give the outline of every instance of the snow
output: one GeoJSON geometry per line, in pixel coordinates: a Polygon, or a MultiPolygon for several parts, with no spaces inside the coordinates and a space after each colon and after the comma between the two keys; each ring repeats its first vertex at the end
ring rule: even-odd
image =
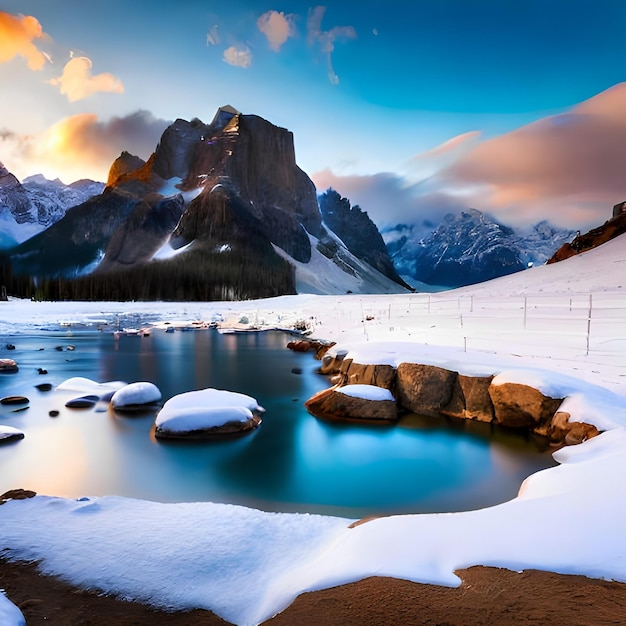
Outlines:
{"type": "Polygon", "coordinates": [[[116,391],[111,399],[111,403],[114,408],[123,408],[130,405],[143,405],[158,402],[162,399],[161,393],[157,386],[150,382],[141,381],[130,384],[116,391]]]}
{"type": "MultiPolygon", "coordinates": [[[[528,476],[512,501],[481,510],[455,513],[382,517],[350,528],[351,520],[334,517],[273,513],[217,503],[161,504],[112,496],[73,500],[41,495],[29,500],[8,502],[0,507],[0,545],[8,547],[4,558],[39,562],[42,570],[78,585],[169,608],[205,608],[236,624],[258,624],[285,608],[300,594],[377,575],[452,586],[460,584],[454,570],[480,564],[519,570],[530,568],[626,582],[626,544],[622,538],[626,520],[626,482],[620,479],[626,472],[626,287],[622,285],[626,260],[626,235],[596,249],[554,265],[538,267],[472,287],[436,294],[352,296],[298,295],[257,301],[209,303],[45,303],[14,300],[0,303],[0,334],[7,336],[42,329],[58,330],[54,320],[73,319],[89,326],[104,318],[111,325],[179,324],[217,320],[223,329],[239,327],[244,316],[260,328],[287,328],[304,323],[313,336],[339,342],[332,350],[363,362],[395,364],[405,361],[434,364],[472,375],[496,375],[497,381],[527,383],[564,400],[561,409],[572,414],[570,419],[594,424],[605,432],[579,445],[554,452],[558,466],[528,476]]],[[[209,408],[219,406],[216,398],[204,404],[209,408]]],[[[188,399],[182,399],[178,408],[189,409],[188,399]]]]}
{"type": "Polygon", "coordinates": [[[73,377],[64,381],[57,386],[57,390],[62,391],[68,391],[86,394],[96,395],[101,397],[112,392],[115,392],[128,385],[121,381],[112,381],[103,383],[99,383],[90,379],[82,377],[73,377]]]}
{"type": "Polygon", "coordinates": [[[16,428],[6,425],[0,424],[0,442],[1,440],[25,434],[23,432],[16,428]]]}
{"type": "Polygon", "coordinates": [[[262,413],[264,410],[255,399],[244,394],[210,388],[202,390],[189,392],[177,395],[167,401],[157,415],[155,423],[156,427],[171,432],[184,432],[218,427],[230,422],[238,422],[245,423],[253,417],[253,412],[262,413]]]}
{"type": "Polygon", "coordinates": [[[245,423],[253,417],[252,411],[245,407],[204,407],[200,406],[176,409],[164,406],[158,415],[155,423],[157,427],[165,431],[182,433],[219,427],[231,422],[245,423]]]}
{"type": "Polygon", "coordinates": [[[26,622],[22,613],[6,596],[2,589],[0,589],[0,623],[4,626],[26,626],[26,622]]]}
{"type": "Polygon", "coordinates": [[[389,390],[377,386],[362,384],[350,384],[336,389],[336,391],[352,397],[375,401],[382,401],[387,400],[394,401],[394,397],[389,390]]]}

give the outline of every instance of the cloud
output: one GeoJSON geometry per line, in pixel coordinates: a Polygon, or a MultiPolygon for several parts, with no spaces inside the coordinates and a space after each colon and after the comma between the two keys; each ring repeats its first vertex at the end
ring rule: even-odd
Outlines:
{"type": "Polygon", "coordinates": [[[293,15],[286,15],[282,12],[278,12],[274,10],[270,10],[262,15],[257,19],[257,27],[267,38],[271,49],[278,52],[287,39],[295,36],[295,24],[293,15]]]}
{"type": "Polygon", "coordinates": [[[504,224],[521,227],[547,220],[556,225],[584,230],[600,225],[611,217],[614,205],[626,200],[626,161],[623,156],[626,143],[626,83],[621,83],[559,115],[547,117],[492,139],[480,141],[480,134],[475,131],[458,136],[410,160],[401,174],[382,173],[365,176],[339,176],[328,170],[316,173],[313,179],[319,191],[331,186],[367,211],[378,226],[383,228],[397,223],[422,224],[425,220],[437,224],[446,213],[475,208],[490,214],[504,224]]]}
{"type": "Polygon", "coordinates": [[[307,22],[307,40],[309,45],[316,43],[320,46],[321,51],[325,54],[327,61],[327,68],[329,81],[333,84],[339,84],[339,78],[333,69],[332,57],[335,41],[339,39],[354,39],[357,37],[355,29],[351,26],[347,26],[335,27],[327,31],[323,31],[321,24],[326,10],[326,6],[317,6],[309,10],[307,22]]]}
{"type": "Polygon", "coordinates": [[[32,70],[41,70],[44,66],[49,57],[39,50],[33,41],[42,39],[44,35],[42,27],[36,18],[31,16],[13,15],[0,11],[0,63],[5,63],[18,56],[26,59],[28,68],[32,70]]]}
{"type": "Polygon", "coordinates": [[[248,47],[238,48],[235,46],[231,46],[224,51],[223,60],[228,64],[246,69],[250,67],[252,62],[252,54],[248,47]]]}
{"type": "Polygon", "coordinates": [[[4,164],[20,179],[40,172],[50,178],[58,177],[67,182],[83,178],[106,181],[110,166],[123,150],[147,159],[154,150],[163,132],[170,122],[155,117],[149,111],[138,111],[125,117],[114,117],[107,121],[100,121],[95,114],[80,114],[63,119],[36,136],[16,136],[7,130],[7,142],[11,142],[12,150],[4,164]]]}
{"type": "Polygon", "coordinates": [[[81,100],[97,92],[123,93],[124,88],[120,79],[107,72],[95,75],[91,75],[92,63],[89,58],[80,56],[71,58],[65,66],[61,76],[47,81],[50,85],[59,86],[61,94],[66,95],[70,102],[81,100]]]}
{"type": "Polygon", "coordinates": [[[213,25],[207,33],[206,38],[206,46],[213,45],[211,46],[219,45],[221,41],[218,31],[218,25],[213,25]]]}
{"type": "Polygon", "coordinates": [[[457,200],[435,190],[425,190],[422,184],[408,184],[406,180],[397,174],[386,172],[369,175],[358,175],[338,176],[329,169],[326,169],[311,175],[318,192],[322,192],[331,187],[343,196],[348,198],[352,205],[358,205],[366,212],[379,228],[392,227],[400,223],[417,224],[417,232],[422,227],[425,235],[431,229],[424,224],[438,224],[445,214],[458,211],[460,207],[457,200]]]}
{"type": "Polygon", "coordinates": [[[482,143],[438,174],[438,185],[464,196],[478,208],[488,210],[508,223],[532,222],[547,219],[569,225],[591,225],[601,223],[610,216],[613,205],[626,199],[626,167],[624,163],[624,148],[626,141],[626,83],[622,83],[559,115],[548,117],[482,143]]]}

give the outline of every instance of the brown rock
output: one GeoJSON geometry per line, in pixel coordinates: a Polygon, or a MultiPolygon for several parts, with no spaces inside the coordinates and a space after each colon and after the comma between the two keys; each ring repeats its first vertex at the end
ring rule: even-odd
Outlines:
{"type": "Polygon", "coordinates": [[[343,360],[340,370],[344,380],[345,384],[364,384],[376,386],[388,389],[392,389],[395,382],[396,375],[396,371],[394,367],[390,365],[380,364],[361,364],[353,362],[351,359],[343,360]]]}
{"type": "Polygon", "coordinates": [[[336,386],[317,393],[304,403],[309,412],[318,417],[329,419],[348,420],[358,420],[388,422],[397,420],[397,406],[395,401],[389,400],[372,400],[350,396],[340,392],[336,386]]]}
{"type": "Polygon", "coordinates": [[[0,359],[0,373],[12,373],[18,371],[18,367],[15,361],[12,359],[4,358],[6,359],[0,359]]]}
{"type": "Polygon", "coordinates": [[[441,409],[441,413],[448,416],[464,419],[469,419],[484,422],[493,422],[495,417],[493,405],[489,393],[489,387],[494,376],[480,377],[475,377],[458,374],[454,385],[451,399],[449,403],[441,409]]]}
{"type": "Polygon", "coordinates": [[[430,365],[407,363],[401,363],[397,370],[397,397],[399,404],[405,409],[417,413],[428,415],[438,415],[443,407],[450,403],[457,374],[456,372],[430,365]]]}
{"type": "Polygon", "coordinates": [[[527,385],[510,382],[498,385],[490,384],[489,393],[494,406],[496,423],[506,427],[517,428],[533,428],[543,423],[549,423],[562,402],[563,399],[557,399],[546,396],[536,389],[527,385]]]}
{"type": "Polygon", "coordinates": [[[565,436],[565,440],[564,441],[566,445],[576,445],[598,435],[599,433],[598,429],[592,425],[580,422],[570,423],[571,427],[565,436]]]}
{"type": "Polygon", "coordinates": [[[28,499],[36,496],[36,492],[30,490],[18,489],[15,489],[4,492],[0,497],[0,505],[10,500],[17,500],[28,499]]]}
{"type": "Polygon", "coordinates": [[[339,352],[334,356],[326,354],[322,357],[322,364],[320,367],[320,373],[325,375],[336,374],[340,372],[341,368],[347,352],[343,351],[344,352],[339,352]]]}
{"type": "Polygon", "coordinates": [[[563,411],[557,411],[554,416],[549,426],[547,434],[554,443],[563,443],[566,445],[575,445],[581,443],[590,438],[597,436],[600,432],[595,426],[582,422],[569,422],[570,413],[563,411]]]}

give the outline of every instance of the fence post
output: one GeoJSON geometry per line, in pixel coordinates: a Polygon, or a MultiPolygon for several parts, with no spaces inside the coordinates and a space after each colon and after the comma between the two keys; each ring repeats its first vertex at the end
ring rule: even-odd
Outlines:
{"type": "Polygon", "coordinates": [[[587,324],[586,353],[587,357],[589,355],[590,343],[590,331],[591,327],[592,309],[592,295],[590,292],[589,297],[589,304],[587,324]]]}

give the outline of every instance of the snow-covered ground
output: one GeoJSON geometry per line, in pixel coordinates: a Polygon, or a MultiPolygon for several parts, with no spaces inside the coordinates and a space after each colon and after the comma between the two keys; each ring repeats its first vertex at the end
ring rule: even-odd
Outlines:
{"type": "Polygon", "coordinates": [[[233,303],[39,303],[19,301],[0,303],[0,336],[7,339],[13,334],[83,324],[112,329],[164,322],[189,326],[192,321],[216,322],[226,328],[307,326],[316,338],[338,341],[335,351],[346,350],[359,361],[399,363],[403,360],[433,363],[463,372],[499,374],[500,380],[524,381],[553,394],[566,396],[567,412],[606,431],[581,445],[556,451],[557,466],[527,478],[515,500],[487,509],[459,513],[392,516],[349,527],[352,520],[312,515],[277,514],[217,503],[160,504],[110,496],[72,500],[43,495],[24,501],[11,501],[0,507],[0,546],[10,558],[38,560],[44,572],[59,575],[72,583],[171,608],[204,607],[237,624],[257,624],[286,607],[298,594],[378,574],[452,586],[459,583],[454,570],[473,565],[491,565],[517,570],[532,568],[626,581],[625,507],[626,439],[626,297],[622,283],[626,261],[626,235],[595,250],[551,266],[539,267],[473,287],[437,294],[332,297],[307,295],[233,303]]]}

